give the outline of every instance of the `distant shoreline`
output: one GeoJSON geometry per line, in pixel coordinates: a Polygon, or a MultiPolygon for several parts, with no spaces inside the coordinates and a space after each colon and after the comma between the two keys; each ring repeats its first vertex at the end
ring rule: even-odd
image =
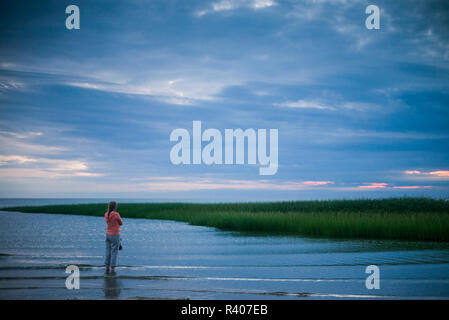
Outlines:
{"type": "MultiPolygon", "coordinates": [[[[280,235],[348,239],[384,239],[449,242],[449,201],[444,199],[422,198],[387,198],[381,199],[305,201],[262,202],[242,203],[183,203],[179,202],[151,203],[119,203],[118,210],[123,218],[165,219],[185,222],[195,225],[214,227],[223,230],[256,233],[270,235],[280,235]]],[[[89,204],[72,204],[4,207],[0,210],[32,213],[49,213],[102,216],[106,210],[106,203],[89,204]]]]}

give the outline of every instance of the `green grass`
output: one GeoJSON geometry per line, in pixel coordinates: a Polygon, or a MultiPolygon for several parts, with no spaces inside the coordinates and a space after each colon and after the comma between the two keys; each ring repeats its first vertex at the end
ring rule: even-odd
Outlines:
{"type": "MultiPolygon", "coordinates": [[[[120,203],[118,210],[123,218],[140,218],[173,220],[187,222],[191,224],[214,227],[224,230],[270,234],[332,238],[394,239],[449,242],[449,201],[442,199],[418,198],[389,198],[387,199],[308,201],[241,203],[195,204],[187,203],[145,203],[141,204],[133,203],[120,203]]],[[[87,204],[11,207],[6,210],[33,213],[52,213],[103,216],[106,209],[106,203],[100,204],[87,204]]]]}

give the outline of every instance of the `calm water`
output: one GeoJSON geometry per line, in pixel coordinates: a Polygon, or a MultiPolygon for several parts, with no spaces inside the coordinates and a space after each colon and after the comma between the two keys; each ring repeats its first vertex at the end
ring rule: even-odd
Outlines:
{"type": "Polygon", "coordinates": [[[125,219],[122,234],[124,250],[120,252],[117,276],[105,276],[102,266],[103,258],[105,223],[101,217],[37,214],[29,214],[1,211],[0,219],[0,299],[142,299],[146,298],[233,299],[331,299],[358,298],[366,299],[385,298],[449,298],[449,244],[379,241],[338,241],[283,237],[267,237],[243,236],[206,227],[191,226],[184,223],[157,220],[125,219]],[[68,290],[65,286],[66,275],[65,268],[72,263],[80,267],[81,281],[81,290],[68,290]],[[365,267],[372,264],[379,266],[381,279],[379,290],[368,290],[365,286],[365,267]]]}

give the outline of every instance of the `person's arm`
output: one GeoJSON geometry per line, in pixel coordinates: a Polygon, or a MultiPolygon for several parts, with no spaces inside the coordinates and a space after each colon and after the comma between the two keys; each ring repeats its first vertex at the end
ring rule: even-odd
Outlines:
{"type": "Polygon", "coordinates": [[[117,212],[117,220],[120,226],[123,225],[123,222],[119,214],[117,212]]]}

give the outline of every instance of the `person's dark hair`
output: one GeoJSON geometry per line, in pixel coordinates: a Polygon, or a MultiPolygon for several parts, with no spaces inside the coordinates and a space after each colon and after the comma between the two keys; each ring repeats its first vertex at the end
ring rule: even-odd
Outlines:
{"type": "Polygon", "coordinates": [[[115,201],[110,201],[108,207],[108,212],[107,210],[108,218],[109,218],[110,213],[114,211],[115,209],[116,211],[117,206],[117,202],[115,201]]]}

